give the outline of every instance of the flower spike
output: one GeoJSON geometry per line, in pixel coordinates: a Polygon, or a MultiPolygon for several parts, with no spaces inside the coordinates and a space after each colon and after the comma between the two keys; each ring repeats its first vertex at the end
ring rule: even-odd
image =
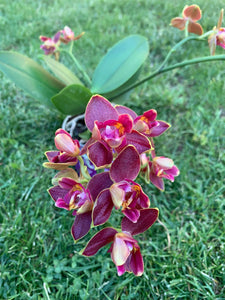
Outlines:
{"type": "MultiPolygon", "coordinates": [[[[55,134],[55,141],[56,151],[47,151],[46,155],[49,161],[43,165],[61,171],[53,177],[52,182],[54,186],[48,190],[57,207],[70,211],[75,218],[71,229],[71,233],[75,242],[83,237],[94,227],[105,224],[109,219],[114,208],[122,213],[123,217],[120,223],[120,228],[106,227],[95,234],[88,242],[82,253],[85,257],[94,255],[103,247],[110,244],[109,252],[117,270],[119,277],[126,272],[131,272],[138,277],[144,273],[144,265],[138,241],[132,237],[144,232],[154,224],[158,217],[158,208],[150,208],[150,199],[143,191],[141,185],[135,182],[139,174],[143,175],[160,189],[164,188],[163,177],[172,181],[180,172],[171,159],[164,157],[156,157],[154,147],[153,138],[160,135],[170,127],[168,123],[157,120],[157,110],[151,109],[138,116],[133,110],[121,105],[113,106],[107,99],[97,94],[90,99],[85,112],[85,122],[92,136],[81,149],[78,141],[73,139],[68,132],[62,129],[58,129],[55,134]],[[153,158],[151,162],[147,154],[153,158]],[[92,172],[87,171],[88,165],[92,172]]],[[[67,35],[72,34],[69,28],[65,28],[67,35]]]]}

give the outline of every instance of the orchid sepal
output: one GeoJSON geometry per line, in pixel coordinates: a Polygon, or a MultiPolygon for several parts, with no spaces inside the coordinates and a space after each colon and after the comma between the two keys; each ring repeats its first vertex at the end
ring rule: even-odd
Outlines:
{"type": "Polygon", "coordinates": [[[201,35],[203,34],[203,30],[202,27],[199,23],[195,23],[201,19],[201,11],[199,6],[194,4],[194,5],[187,6],[187,4],[184,8],[182,14],[182,18],[178,17],[172,19],[171,21],[171,25],[181,30],[184,30],[187,25],[187,31],[194,34],[201,35]]]}
{"type": "Polygon", "coordinates": [[[123,180],[126,179],[134,180],[137,176],[140,170],[140,158],[138,153],[135,147],[131,145],[129,145],[124,148],[113,162],[110,169],[110,176],[114,182],[119,182],[123,180]]]}

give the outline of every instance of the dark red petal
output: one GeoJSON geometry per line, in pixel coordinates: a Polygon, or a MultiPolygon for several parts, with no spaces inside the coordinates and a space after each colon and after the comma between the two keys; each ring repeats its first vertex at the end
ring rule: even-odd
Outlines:
{"type": "Polygon", "coordinates": [[[66,203],[63,198],[57,198],[59,199],[55,202],[55,206],[59,208],[63,208],[64,209],[69,210],[69,204],[66,203]]]}
{"type": "Polygon", "coordinates": [[[147,230],[150,226],[152,226],[155,221],[157,220],[159,212],[157,208],[148,208],[150,209],[146,209],[140,210],[140,216],[137,222],[135,223],[134,223],[127,218],[125,216],[122,220],[121,225],[122,231],[126,231],[131,233],[131,235],[136,235],[142,233],[147,230]]]}
{"type": "Polygon", "coordinates": [[[131,133],[127,133],[126,136],[126,141],[127,145],[133,145],[135,147],[139,154],[140,154],[149,150],[152,148],[150,143],[147,137],[140,133],[135,130],[134,129],[131,133]]]}
{"type": "Polygon", "coordinates": [[[156,187],[162,191],[164,191],[164,183],[163,179],[155,174],[154,172],[150,171],[150,175],[149,178],[152,184],[156,186],[156,187]]]}
{"type": "Polygon", "coordinates": [[[119,276],[120,276],[124,274],[126,270],[125,267],[125,263],[124,265],[118,266],[116,266],[117,270],[118,277],[119,276]]]}
{"type": "Polygon", "coordinates": [[[133,121],[131,116],[127,114],[124,114],[120,115],[118,120],[123,126],[125,130],[125,133],[130,133],[132,130],[133,125],[133,121]]]}
{"type": "Polygon", "coordinates": [[[94,226],[100,225],[105,223],[109,218],[114,205],[113,204],[111,197],[111,195],[109,189],[106,189],[101,192],[96,200],[95,205],[93,211],[93,216],[92,214],[93,222],[94,226]]]}
{"type": "Polygon", "coordinates": [[[57,158],[60,153],[59,151],[49,151],[45,152],[45,154],[47,158],[49,161],[50,162],[55,162],[54,159],[55,158],[57,158]]]}
{"type": "Polygon", "coordinates": [[[134,146],[127,146],[121,151],[111,166],[110,173],[111,178],[116,182],[119,182],[125,179],[127,179],[134,180],[137,176],[139,172],[140,168],[140,158],[138,153],[134,146]]]}
{"type": "Polygon", "coordinates": [[[132,117],[133,121],[137,116],[137,115],[134,111],[127,107],[120,105],[116,105],[115,108],[119,114],[119,115],[124,114],[128,114],[132,117]]]}
{"type": "Polygon", "coordinates": [[[49,189],[48,191],[50,195],[54,201],[58,201],[56,200],[60,198],[64,198],[64,197],[68,192],[68,190],[63,189],[59,186],[57,186],[59,185],[55,186],[49,189]]]}
{"type": "Polygon", "coordinates": [[[71,231],[72,235],[75,241],[81,238],[86,235],[89,231],[91,226],[92,219],[91,216],[92,212],[90,211],[82,214],[78,214],[75,218],[75,220],[72,226],[71,231]]]}
{"type": "Polygon", "coordinates": [[[76,181],[71,178],[68,178],[64,177],[65,178],[61,178],[59,181],[59,186],[64,189],[70,190],[74,186],[78,184],[80,186],[82,185],[76,182],[76,181]]]}
{"type": "Polygon", "coordinates": [[[141,207],[142,208],[148,208],[150,205],[150,201],[147,195],[141,190],[140,195],[138,202],[138,203],[141,207]]]}
{"type": "Polygon", "coordinates": [[[65,153],[61,154],[58,158],[58,162],[61,163],[74,162],[74,164],[76,164],[78,160],[76,159],[78,158],[70,156],[68,153],[65,153]]]}
{"type": "Polygon", "coordinates": [[[108,120],[117,120],[119,115],[116,110],[108,100],[103,97],[99,95],[94,95],[96,96],[92,96],[92,97],[87,105],[85,115],[85,122],[88,129],[92,132],[92,131],[94,127],[94,123],[95,121],[104,122],[108,120]]]}
{"type": "Polygon", "coordinates": [[[93,236],[86,246],[82,253],[83,255],[87,256],[91,256],[96,254],[100,248],[101,248],[114,240],[114,237],[117,232],[117,230],[113,228],[107,227],[98,232],[97,234],[93,236]]]}
{"type": "Polygon", "coordinates": [[[135,209],[127,208],[122,211],[125,216],[133,223],[136,223],[138,219],[140,216],[140,210],[133,208],[135,209]]]}
{"type": "Polygon", "coordinates": [[[149,121],[155,121],[155,120],[157,116],[157,111],[153,109],[151,109],[149,110],[145,112],[144,112],[143,116],[145,116],[148,120],[149,121]]]}
{"type": "Polygon", "coordinates": [[[92,199],[94,202],[100,192],[105,189],[109,188],[113,183],[113,182],[110,177],[109,172],[102,172],[104,173],[97,174],[92,177],[87,186],[88,191],[89,190],[92,197],[92,199]]]}
{"type": "Polygon", "coordinates": [[[155,137],[160,135],[166,131],[167,129],[171,127],[170,124],[167,123],[163,121],[157,121],[158,123],[158,125],[154,127],[151,128],[151,132],[149,136],[151,137],[155,137]]]}
{"type": "Polygon", "coordinates": [[[82,149],[80,153],[81,156],[85,154],[86,154],[88,147],[92,144],[96,142],[96,140],[92,138],[90,138],[86,143],[82,149]]]}
{"type": "Polygon", "coordinates": [[[111,163],[113,159],[113,157],[112,150],[107,147],[104,143],[100,142],[95,142],[95,143],[89,146],[88,149],[88,156],[95,166],[99,167],[103,167],[111,163]]]}
{"type": "Polygon", "coordinates": [[[180,173],[179,169],[174,165],[171,169],[166,170],[166,173],[169,175],[178,176],[180,173]]]}
{"type": "Polygon", "coordinates": [[[131,253],[131,256],[129,262],[129,269],[137,276],[141,276],[143,274],[144,270],[144,266],[143,259],[140,250],[140,248],[133,253],[131,253]]]}

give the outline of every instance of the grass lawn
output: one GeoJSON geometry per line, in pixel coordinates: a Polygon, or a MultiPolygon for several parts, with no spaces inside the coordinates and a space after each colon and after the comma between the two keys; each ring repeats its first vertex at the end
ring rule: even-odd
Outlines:
{"type": "MultiPolygon", "coordinates": [[[[83,239],[75,245],[70,233],[73,217],[65,211],[57,208],[46,191],[51,185],[51,179],[56,172],[42,168],[42,164],[45,160],[44,151],[54,149],[54,131],[62,125],[62,116],[48,110],[37,101],[30,98],[5,77],[1,73],[0,106],[0,166],[1,170],[0,185],[1,204],[0,215],[0,298],[9,300],[42,299],[50,300],[59,299],[125,299],[169,299],[220,300],[225,299],[225,228],[224,215],[225,211],[224,188],[224,118],[225,114],[224,95],[225,61],[191,66],[164,74],[135,89],[126,104],[139,114],[154,107],[158,112],[158,118],[169,122],[172,126],[168,132],[156,139],[156,154],[171,157],[182,172],[172,185],[166,181],[166,189],[164,193],[159,191],[152,185],[143,184],[143,190],[149,195],[152,207],[158,207],[160,212],[159,220],[165,225],[157,222],[150,229],[138,237],[145,264],[145,271],[142,277],[136,277],[126,272],[121,278],[117,276],[115,267],[105,247],[95,257],[89,258],[82,257],[78,253],[84,245],[83,239]],[[172,244],[168,247],[168,233],[172,244]]],[[[189,1],[135,0],[85,0],[81,1],[57,0],[41,1],[21,0],[16,1],[0,0],[0,23],[1,33],[0,50],[14,50],[36,59],[41,53],[39,35],[52,35],[67,24],[78,34],[83,31],[87,33],[76,43],[75,52],[91,76],[101,56],[117,41],[130,34],[141,34],[148,37],[151,51],[143,72],[156,69],[172,46],[183,37],[183,33],[169,26],[170,20],[181,13],[185,4],[193,4],[189,1]]],[[[223,1],[195,0],[203,12],[201,23],[205,31],[210,30],[217,22],[220,10],[225,5],[223,1]]],[[[171,63],[204,55],[210,55],[207,43],[191,41],[171,56],[171,63]]],[[[217,48],[216,54],[225,54],[222,48],[217,48]]],[[[70,65],[71,60],[64,58],[65,64],[70,65]]]]}

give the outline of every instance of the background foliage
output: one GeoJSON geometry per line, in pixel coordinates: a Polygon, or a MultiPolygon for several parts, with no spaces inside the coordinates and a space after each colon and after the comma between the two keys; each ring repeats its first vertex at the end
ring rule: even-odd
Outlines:
{"type": "MultiPolygon", "coordinates": [[[[168,249],[167,232],[161,224],[157,223],[139,238],[145,264],[145,274],[140,278],[135,278],[131,273],[119,278],[106,248],[93,258],[83,258],[77,253],[83,246],[83,240],[75,245],[69,231],[73,220],[71,215],[55,207],[46,190],[50,185],[54,171],[44,170],[41,165],[45,160],[43,153],[48,149],[54,149],[53,139],[55,130],[62,125],[62,117],[48,110],[22,92],[5,77],[1,76],[0,104],[1,108],[0,121],[1,204],[0,217],[1,229],[0,244],[1,261],[0,270],[0,299],[180,299],[225,299],[225,248],[225,230],[224,219],[225,205],[223,197],[224,187],[224,162],[222,137],[224,133],[224,62],[187,67],[165,74],[141,86],[133,91],[127,104],[139,113],[152,108],[157,109],[159,118],[172,124],[172,128],[165,134],[157,139],[156,148],[158,154],[171,157],[182,172],[173,185],[167,183],[165,193],[159,192],[151,185],[143,187],[150,197],[152,207],[158,207],[160,211],[160,219],[166,226],[171,238],[171,247],[168,249]]],[[[78,35],[82,30],[87,33],[75,45],[75,50],[90,76],[100,59],[112,45],[122,38],[130,34],[141,34],[149,38],[151,53],[143,71],[156,68],[171,47],[181,38],[183,33],[169,26],[171,18],[179,15],[185,4],[194,4],[190,1],[126,0],[121,1],[109,0],[76,0],[38,1],[24,0],[12,1],[0,0],[1,49],[17,51],[35,59],[42,53],[40,49],[39,35],[51,35],[68,24],[78,35]]],[[[201,23],[206,32],[216,24],[220,10],[225,2],[221,0],[212,1],[199,0],[194,3],[200,5],[203,12],[201,23]]],[[[209,54],[207,44],[192,42],[173,55],[171,62],[176,62],[182,59],[209,54]]],[[[67,66],[71,65],[70,59],[63,59],[67,66]]],[[[217,49],[217,54],[222,53],[224,49],[217,49]]]]}

